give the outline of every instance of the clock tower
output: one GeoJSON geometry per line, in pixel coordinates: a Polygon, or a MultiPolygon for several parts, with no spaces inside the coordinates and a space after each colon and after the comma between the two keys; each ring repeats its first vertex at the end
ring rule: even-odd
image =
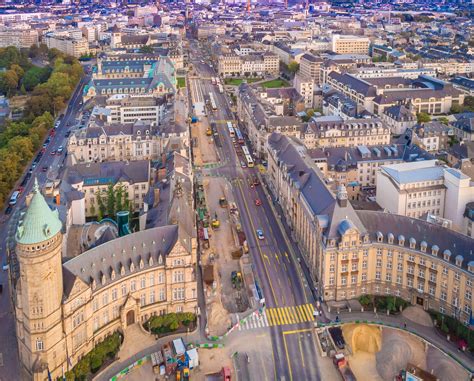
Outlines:
{"type": "Polygon", "coordinates": [[[20,277],[16,288],[17,292],[15,299],[16,324],[19,347],[20,360],[24,368],[33,380],[43,380],[48,378],[48,371],[52,371],[66,361],[66,354],[62,324],[62,310],[63,282],[61,257],[62,235],[62,225],[57,212],[50,209],[39,189],[37,181],[35,180],[31,201],[18,227],[16,235],[16,252],[19,264],[20,277]]]}

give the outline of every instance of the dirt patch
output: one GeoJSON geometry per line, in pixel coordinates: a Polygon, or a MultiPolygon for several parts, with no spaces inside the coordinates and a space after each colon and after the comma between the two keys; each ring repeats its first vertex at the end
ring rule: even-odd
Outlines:
{"type": "Polygon", "coordinates": [[[233,372],[233,365],[230,356],[228,348],[216,348],[212,349],[199,349],[199,360],[200,364],[198,368],[192,370],[191,376],[193,380],[204,381],[206,374],[221,372],[222,367],[228,366],[233,372]]]}
{"type": "Polygon", "coordinates": [[[421,325],[428,327],[433,327],[433,323],[431,318],[429,314],[420,307],[416,306],[412,306],[405,308],[402,312],[402,316],[409,320],[421,325]]]}
{"type": "Polygon", "coordinates": [[[347,324],[342,327],[344,337],[346,341],[350,346],[353,353],[362,352],[373,354],[377,353],[381,349],[382,343],[382,337],[380,329],[378,327],[374,326],[355,324],[347,324]]]}

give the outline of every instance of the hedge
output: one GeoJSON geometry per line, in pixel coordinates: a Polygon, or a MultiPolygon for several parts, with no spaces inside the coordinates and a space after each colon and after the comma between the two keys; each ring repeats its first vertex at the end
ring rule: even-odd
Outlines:
{"type": "Polygon", "coordinates": [[[185,312],[183,313],[171,313],[163,315],[157,316],[153,316],[144,324],[144,328],[150,331],[155,334],[160,334],[172,332],[176,331],[181,325],[187,326],[196,320],[196,314],[189,312],[185,312]]]}

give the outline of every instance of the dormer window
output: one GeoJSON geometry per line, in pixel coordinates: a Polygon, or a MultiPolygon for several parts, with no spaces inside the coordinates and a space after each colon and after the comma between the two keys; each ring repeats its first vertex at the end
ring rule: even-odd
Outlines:
{"type": "Polygon", "coordinates": [[[116,274],[114,270],[112,269],[110,273],[111,280],[115,280],[116,274]]]}
{"type": "Polygon", "coordinates": [[[130,272],[133,272],[135,270],[135,266],[133,262],[131,260],[130,267],[130,272]]]}
{"type": "Polygon", "coordinates": [[[140,257],[139,268],[142,269],[144,268],[144,263],[142,259],[140,257]]]}
{"type": "Polygon", "coordinates": [[[120,265],[120,273],[122,276],[125,275],[125,268],[121,263],[120,265]]]}
{"type": "Polygon", "coordinates": [[[163,264],[163,259],[161,253],[158,258],[158,264],[161,265],[163,264]]]}
{"type": "Polygon", "coordinates": [[[443,258],[444,260],[449,261],[451,256],[452,255],[450,250],[446,249],[443,253],[443,258]]]}
{"type": "Polygon", "coordinates": [[[95,279],[91,278],[91,284],[92,290],[95,290],[96,288],[96,283],[95,279]]]}
{"type": "Polygon", "coordinates": [[[367,235],[365,235],[363,239],[364,244],[365,243],[368,243],[369,241],[369,236],[367,235]]]}
{"type": "Polygon", "coordinates": [[[379,230],[377,233],[377,242],[382,242],[383,240],[383,235],[379,230]]]}
{"type": "Polygon", "coordinates": [[[462,263],[464,259],[462,255],[457,255],[455,259],[456,266],[462,267],[462,263]]]}
{"type": "Polygon", "coordinates": [[[427,247],[427,243],[426,241],[422,241],[420,244],[420,248],[422,252],[426,252],[427,247]]]}
{"type": "Polygon", "coordinates": [[[152,255],[150,255],[149,260],[148,262],[149,266],[153,266],[154,262],[152,255]]]}
{"type": "Polygon", "coordinates": [[[467,266],[468,266],[468,271],[472,273],[474,273],[474,261],[470,261],[467,266]]]}
{"type": "Polygon", "coordinates": [[[387,239],[389,244],[393,244],[394,239],[394,235],[391,233],[389,233],[387,237],[387,239]]]}
{"type": "Polygon", "coordinates": [[[105,285],[106,281],[106,279],[105,274],[101,273],[101,284],[104,285],[105,285]]]}
{"type": "Polygon", "coordinates": [[[400,246],[404,246],[405,238],[403,235],[399,235],[398,238],[398,242],[400,246]]]}
{"type": "Polygon", "coordinates": [[[439,251],[439,247],[437,245],[433,245],[431,251],[432,255],[437,256],[439,251]]]}
{"type": "Polygon", "coordinates": [[[412,236],[412,238],[410,238],[410,248],[414,249],[416,246],[416,238],[415,240],[412,236]]]}

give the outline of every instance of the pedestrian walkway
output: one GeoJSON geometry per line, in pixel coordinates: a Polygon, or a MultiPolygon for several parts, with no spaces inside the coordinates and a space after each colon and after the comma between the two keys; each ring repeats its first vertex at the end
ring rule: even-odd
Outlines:
{"type": "MultiPolygon", "coordinates": [[[[312,304],[305,304],[303,305],[293,306],[287,307],[265,308],[262,313],[249,315],[247,318],[241,320],[238,329],[239,331],[246,330],[270,327],[275,326],[293,325],[315,321],[314,313],[314,308],[312,304]]],[[[239,320],[239,316],[236,314],[237,320],[239,320]]]]}

